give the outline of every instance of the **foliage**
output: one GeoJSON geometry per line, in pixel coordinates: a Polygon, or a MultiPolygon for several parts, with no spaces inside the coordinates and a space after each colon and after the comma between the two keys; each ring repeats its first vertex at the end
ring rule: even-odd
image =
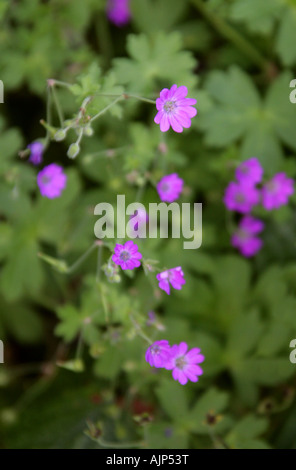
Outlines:
{"type": "Polygon", "coordinates": [[[136,0],[131,3],[133,19],[127,27],[117,29],[105,16],[105,0],[7,2],[0,0],[0,77],[5,87],[5,103],[0,105],[0,337],[5,346],[5,365],[0,364],[0,435],[3,448],[100,448],[109,443],[156,448],[296,448],[293,435],[295,367],[289,360],[289,343],[296,335],[295,194],[290,205],[271,214],[258,209],[266,224],[263,249],[255,258],[247,260],[233,250],[229,242],[232,223],[222,203],[225,186],[232,180],[236,164],[255,155],[261,162],[267,177],[281,171],[296,179],[296,106],[289,102],[290,82],[295,75],[296,5],[289,0],[208,0],[136,0]],[[125,194],[127,204],[138,200],[145,205],[159,201],[155,186],[164,175],[177,171],[186,183],[180,202],[203,202],[203,245],[197,250],[183,250],[183,240],[154,238],[137,241],[146,268],[113,273],[110,258],[117,240],[110,239],[98,244],[94,234],[94,208],[100,201],[113,204],[117,221],[122,216],[116,209],[116,194],[125,194]],[[171,344],[186,341],[191,348],[199,346],[206,357],[200,381],[182,386],[163,369],[151,369],[145,360],[146,335],[155,340],[168,339],[171,344]],[[162,133],[153,121],[156,111],[153,102],[163,87],[187,85],[190,97],[197,99],[198,115],[184,134],[162,133]],[[36,182],[37,169],[27,161],[26,146],[37,138],[45,142],[44,163],[59,162],[67,173],[67,187],[59,198],[47,199],[40,196],[36,182]],[[169,296],[158,288],[156,277],[157,268],[182,266],[187,285],[169,296]],[[79,139],[79,152],[75,159],[68,158],[69,147],[79,139]],[[147,324],[149,310],[157,313],[153,325],[147,324]],[[64,140],[56,137],[61,129],[66,132],[64,140]]]}

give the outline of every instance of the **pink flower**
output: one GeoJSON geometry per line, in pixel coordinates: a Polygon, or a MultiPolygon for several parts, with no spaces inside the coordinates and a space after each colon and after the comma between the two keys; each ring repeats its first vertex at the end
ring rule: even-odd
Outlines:
{"type": "Polygon", "coordinates": [[[290,196],[294,193],[294,183],[293,179],[287,177],[285,173],[278,173],[268,182],[262,187],[262,203],[265,209],[269,210],[276,209],[283,205],[287,204],[290,196]]]}
{"type": "Polygon", "coordinates": [[[254,235],[256,235],[262,231],[264,227],[264,223],[260,220],[253,217],[249,215],[243,217],[236,232],[233,235],[231,241],[233,246],[237,248],[245,257],[250,257],[256,254],[261,248],[263,244],[262,240],[254,235]]]}
{"type": "Polygon", "coordinates": [[[153,367],[153,366],[157,368],[164,367],[170,357],[170,351],[171,349],[168,341],[166,340],[159,340],[161,341],[156,341],[150,346],[148,348],[146,352],[145,358],[148,363],[153,367]]]}
{"type": "Polygon", "coordinates": [[[107,15],[110,21],[116,25],[116,26],[121,27],[125,25],[130,21],[131,15],[130,8],[129,4],[130,0],[108,0],[107,6],[106,9],[107,15]]]}
{"type": "Polygon", "coordinates": [[[191,119],[197,114],[197,110],[191,106],[196,104],[196,99],[186,98],[188,91],[186,86],[177,87],[175,83],[170,89],[165,88],[160,92],[160,96],[156,101],[156,107],[158,111],[154,119],[155,124],[160,124],[160,130],[163,132],[169,131],[170,125],[174,131],[179,133],[183,132],[183,128],[189,128],[191,125],[191,119]]]}
{"type": "Polygon", "coordinates": [[[186,282],[184,278],[184,274],[181,267],[176,267],[160,273],[156,275],[156,277],[159,282],[159,288],[163,290],[169,295],[170,293],[170,283],[174,289],[180,290],[182,287],[186,282]]]}
{"type": "Polygon", "coordinates": [[[157,184],[157,189],[160,199],[165,202],[172,202],[178,199],[183,189],[184,181],[179,177],[177,173],[164,176],[157,184]]]}
{"type": "Polygon", "coordinates": [[[53,163],[43,168],[38,174],[37,177],[37,183],[39,187],[41,195],[45,197],[53,199],[54,198],[61,196],[62,191],[66,188],[67,176],[63,172],[63,168],[55,163],[53,163]]]}
{"type": "Polygon", "coordinates": [[[253,186],[248,184],[243,184],[234,182],[230,182],[228,186],[225,191],[224,199],[223,199],[226,206],[229,210],[233,210],[242,213],[247,213],[251,211],[253,207],[259,203],[260,195],[259,190],[253,186]]]}
{"type": "Polygon", "coordinates": [[[142,258],[142,254],[138,252],[138,246],[130,240],[123,245],[117,243],[115,247],[115,252],[112,256],[112,260],[115,264],[120,265],[123,270],[129,269],[133,269],[140,266],[140,259],[142,258]]]}
{"type": "Polygon", "coordinates": [[[191,349],[187,353],[188,345],[184,342],[182,342],[178,345],[172,345],[170,352],[170,358],[165,364],[165,368],[172,371],[172,375],[174,380],[178,380],[180,384],[185,385],[189,380],[193,382],[198,382],[198,376],[203,375],[203,370],[198,364],[203,362],[205,358],[201,353],[200,355],[200,349],[196,348],[191,349]]]}
{"type": "Polygon", "coordinates": [[[260,183],[262,179],[263,173],[263,169],[257,158],[249,158],[251,159],[245,161],[238,166],[235,173],[237,180],[241,183],[246,183],[253,184],[260,183]]]}
{"type": "Polygon", "coordinates": [[[30,155],[29,160],[32,164],[37,165],[41,164],[43,159],[43,155],[44,147],[42,143],[38,141],[35,141],[28,145],[27,148],[30,149],[30,155]]]}

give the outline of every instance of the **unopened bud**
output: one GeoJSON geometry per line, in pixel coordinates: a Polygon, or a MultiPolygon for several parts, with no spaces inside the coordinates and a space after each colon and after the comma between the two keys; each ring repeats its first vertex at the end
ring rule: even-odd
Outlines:
{"type": "Polygon", "coordinates": [[[54,136],[54,140],[57,141],[61,141],[65,139],[66,135],[66,131],[62,129],[61,129],[57,131],[54,136]]]}
{"type": "Polygon", "coordinates": [[[73,159],[79,154],[80,150],[80,146],[76,143],[72,143],[69,148],[67,152],[67,154],[69,158],[73,159]]]}
{"type": "Polygon", "coordinates": [[[91,137],[94,133],[93,129],[91,128],[93,127],[88,126],[84,128],[84,135],[89,136],[87,137],[91,137]]]}

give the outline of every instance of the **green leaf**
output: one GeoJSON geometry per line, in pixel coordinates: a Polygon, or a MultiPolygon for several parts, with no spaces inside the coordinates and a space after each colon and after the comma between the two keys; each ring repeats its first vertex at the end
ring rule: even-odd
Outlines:
{"type": "Polygon", "coordinates": [[[184,423],[188,410],[186,394],[184,388],[178,383],[170,379],[171,380],[163,380],[156,390],[156,394],[161,405],[165,412],[170,417],[172,421],[180,423],[184,423]]]}
{"type": "MultiPolygon", "coordinates": [[[[208,434],[209,430],[206,422],[207,414],[212,413],[216,415],[222,412],[227,406],[229,402],[229,395],[225,392],[220,391],[215,388],[212,388],[207,391],[199,398],[194,406],[190,411],[188,415],[188,425],[190,429],[194,432],[201,434],[208,434]]],[[[212,425],[213,430],[216,428],[212,425]]]]}
{"type": "Polygon", "coordinates": [[[271,117],[274,129],[278,137],[288,146],[294,150],[296,150],[296,135],[294,131],[295,130],[296,110],[296,106],[289,101],[289,95],[290,89],[289,87],[291,79],[293,78],[291,72],[284,72],[275,80],[268,91],[266,99],[266,105],[267,111],[271,117]]]}
{"type": "Polygon", "coordinates": [[[154,90],[156,81],[160,80],[168,87],[175,83],[184,85],[191,89],[196,85],[197,79],[191,72],[196,65],[196,61],[190,52],[182,51],[182,42],[181,35],[176,32],[166,34],[161,31],[149,38],[143,34],[137,35],[129,35],[127,39],[127,50],[132,59],[122,58],[114,59],[114,68],[117,79],[120,83],[127,85],[128,90],[135,92],[142,92],[146,93],[154,90]]]}
{"type": "Polygon", "coordinates": [[[280,26],[277,37],[276,44],[275,48],[281,58],[282,62],[285,66],[290,66],[294,64],[296,60],[296,52],[294,47],[290,45],[295,44],[296,36],[296,6],[290,6],[285,9],[280,26]]]}
{"type": "Polygon", "coordinates": [[[131,3],[131,8],[133,16],[133,20],[136,25],[142,32],[149,33],[155,33],[161,30],[170,30],[183,14],[187,6],[187,0],[180,1],[178,0],[133,0],[131,3]]]}
{"type": "Polygon", "coordinates": [[[257,32],[263,34],[271,34],[275,21],[280,15],[282,8],[282,4],[281,0],[236,0],[232,6],[230,14],[231,19],[244,22],[251,32],[257,32]]]}
{"type": "Polygon", "coordinates": [[[230,433],[225,437],[227,444],[232,448],[244,449],[251,448],[270,448],[264,441],[256,439],[259,436],[265,432],[268,426],[268,421],[264,418],[258,418],[253,415],[248,415],[243,418],[236,424],[234,426],[230,433]]]}

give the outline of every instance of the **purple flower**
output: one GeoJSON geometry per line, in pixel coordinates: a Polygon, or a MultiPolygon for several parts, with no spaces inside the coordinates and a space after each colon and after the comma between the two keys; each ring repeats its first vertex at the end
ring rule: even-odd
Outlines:
{"type": "Polygon", "coordinates": [[[172,375],[174,380],[178,380],[180,384],[185,385],[189,380],[193,382],[198,382],[198,376],[203,375],[203,370],[198,364],[203,362],[205,358],[201,353],[200,355],[200,349],[196,348],[191,349],[187,353],[188,345],[184,342],[182,342],[178,345],[172,345],[170,352],[170,358],[165,364],[165,368],[172,371],[172,375]]]}
{"type": "Polygon", "coordinates": [[[168,341],[166,340],[159,340],[161,341],[156,341],[150,346],[148,348],[146,352],[145,358],[148,363],[153,367],[153,366],[157,368],[164,367],[167,362],[170,358],[170,351],[171,349],[168,341]]]}
{"type": "Polygon", "coordinates": [[[32,164],[37,165],[41,164],[43,159],[43,154],[44,148],[42,143],[38,141],[35,141],[27,146],[28,149],[30,149],[30,155],[29,160],[32,164]]]}
{"type": "Polygon", "coordinates": [[[263,244],[262,240],[254,235],[261,232],[264,227],[264,223],[260,220],[253,217],[249,215],[243,217],[236,232],[233,235],[231,239],[232,245],[237,248],[245,257],[250,257],[256,254],[261,248],[263,244]]]}
{"type": "Polygon", "coordinates": [[[252,207],[258,204],[260,196],[259,190],[251,185],[247,184],[243,184],[235,182],[230,182],[228,186],[225,191],[224,199],[223,199],[226,206],[229,210],[234,210],[241,213],[247,213],[251,211],[252,207]]]}
{"type": "Polygon", "coordinates": [[[186,282],[184,278],[184,274],[181,267],[177,267],[162,272],[156,275],[156,277],[159,282],[159,288],[163,290],[169,295],[170,295],[170,284],[171,284],[173,288],[180,290],[182,287],[186,282]]]}
{"type": "Polygon", "coordinates": [[[160,199],[165,202],[172,202],[178,199],[183,189],[184,181],[179,177],[177,173],[164,176],[157,184],[157,189],[160,199]]]}
{"type": "Polygon", "coordinates": [[[129,7],[130,0],[108,0],[106,9],[107,15],[110,21],[116,25],[116,26],[121,27],[125,25],[129,22],[131,17],[130,6],[129,7]]]}
{"type": "Polygon", "coordinates": [[[262,187],[262,203],[265,209],[269,210],[276,209],[283,205],[287,204],[290,196],[294,193],[294,183],[293,179],[287,177],[285,173],[278,173],[268,182],[262,187]]]}
{"type": "Polygon", "coordinates": [[[65,173],[63,173],[63,168],[55,163],[52,163],[39,172],[37,176],[37,182],[42,196],[52,199],[61,196],[62,191],[66,188],[67,177],[65,173]]]}
{"type": "Polygon", "coordinates": [[[191,106],[196,104],[196,99],[186,98],[188,91],[186,86],[177,87],[175,83],[170,89],[165,88],[160,92],[160,96],[156,101],[156,107],[158,111],[154,119],[155,124],[160,124],[160,130],[165,133],[171,126],[174,131],[179,133],[183,132],[183,128],[189,128],[191,125],[191,119],[197,114],[197,110],[191,106]]]}
{"type": "Polygon", "coordinates": [[[258,160],[259,159],[254,158],[250,158],[252,159],[247,160],[240,164],[236,170],[235,174],[237,179],[240,183],[244,183],[253,184],[260,183],[262,179],[263,173],[263,169],[261,165],[258,160]]]}
{"type": "Polygon", "coordinates": [[[123,270],[129,269],[133,269],[140,266],[140,259],[142,258],[142,254],[138,252],[138,246],[130,240],[123,245],[117,243],[115,247],[115,252],[112,256],[112,260],[115,264],[120,265],[123,270]]]}

